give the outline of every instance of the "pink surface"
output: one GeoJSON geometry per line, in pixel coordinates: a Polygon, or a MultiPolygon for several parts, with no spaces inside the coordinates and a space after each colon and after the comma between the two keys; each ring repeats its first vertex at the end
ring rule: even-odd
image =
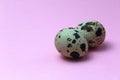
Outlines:
{"type": "Polygon", "coordinates": [[[119,46],[120,42],[120,0],[0,0],[0,80],[120,80],[120,50],[119,46]],[[57,32],[64,27],[67,27],[74,26],[78,25],[81,21],[87,20],[90,19],[94,19],[99,21],[105,26],[107,33],[106,39],[105,41],[98,49],[89,51],[88,56],[87,55],[84,59],[77,61],[73,61],[62,58],[55,48],[54,43],[54,38],[57,32]]]}

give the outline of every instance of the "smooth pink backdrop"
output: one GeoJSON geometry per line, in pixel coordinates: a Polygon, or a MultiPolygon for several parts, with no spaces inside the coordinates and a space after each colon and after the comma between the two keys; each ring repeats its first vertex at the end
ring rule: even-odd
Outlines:
{"type": "Polygon", "coordinates": [[[0,0],[0,80],[120,80],[120,0],[0,0]],[[88,20],[90,19],[94,19],[99,21],[105,26],[107,34],[105,42],[98,48],[94,50],[90,50],[88,54],[84,59],[76,61],[69,60],[65,59],[59,54],[55,48],[54,43],[54,38],[58,31],[63,28],[66,27],[74,27],[78,25],[81,21],[88,20]]]}

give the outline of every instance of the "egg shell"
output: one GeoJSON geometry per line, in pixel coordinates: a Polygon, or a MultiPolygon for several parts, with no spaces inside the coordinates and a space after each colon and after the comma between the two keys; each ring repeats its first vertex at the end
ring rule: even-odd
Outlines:
{"type": "Polygon", "coordinates": [[[77,58],[82,57],[86,55],[88,50],[88,44],[86,39],[81,35],[80,34],[78,30],[73,28],[65,28],[61,30],[60,30],[56,36],[55,39],[55,45],[56,49],[60,52],[58,53],[61,53],[61,55],[69,58],[77,58]]]}
{"type": "Polygon", "coordinates": [[[101,45],[105,39],[106,33],[105,29],[101,23],[95,20],[87,20],[89,21],[85,21],[80,24],[76,27],[76,30],[77,28],[80,33],[81,34],[87,39],[89,47],[93,47],[91,48],[97,47],[101,45]]]}

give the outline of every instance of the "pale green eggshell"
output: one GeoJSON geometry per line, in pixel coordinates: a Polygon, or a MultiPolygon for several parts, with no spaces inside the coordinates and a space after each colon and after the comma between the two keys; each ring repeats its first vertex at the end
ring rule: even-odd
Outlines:
{"type": "Polygon", "coordinates": [[[58,51],[64,56],[70,58],[76,58],[81,57],[86,55],[88,50],[88,44],[86,39],[81,35],[80,35],[79,31],[75,30],[77,29],[70,28],[67,28],[60,30],[56,36],[55,39],[55,46],[58,51]],[[82,43],[82,47],[81,45],[82,43]],[[76,55],[75,53],[76,51],[76,55]]]}

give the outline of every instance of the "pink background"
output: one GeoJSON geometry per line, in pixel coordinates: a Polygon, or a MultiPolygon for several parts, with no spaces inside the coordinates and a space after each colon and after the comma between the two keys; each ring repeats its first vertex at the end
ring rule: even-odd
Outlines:
{"type": "Polygon", "coordinates": [[[120,0],[0,0],[0,80],[120,80],[120,24],[120,0]],[[84,59],[76,61],[69,60],[65,59],[59,54],[55,48],[54,43],[54,38],[58,31],[64,27],[68,27],[77,26],[80,22],[85,20],[89,20],[90,19],[94,19],[99,21],[105,26],[107,33],[106,39],[104,43],[98,48],[94,50],[90,50],[88,54],[84,59]]]}

